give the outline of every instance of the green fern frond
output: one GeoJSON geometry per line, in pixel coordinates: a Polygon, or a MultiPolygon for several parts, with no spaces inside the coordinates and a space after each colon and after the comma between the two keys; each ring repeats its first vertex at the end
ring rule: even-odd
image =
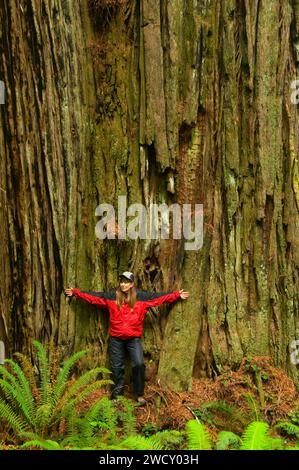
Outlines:
{"type": "Polygon", "coordinates": [[[247,403],[249,411],[251,412],[252,417],[255,421],[256,423],[260,418],[260,411],[259,406],[254,396],[250,393],[244,393],[243,396],[245,399],[247,403]]]}
{"type": "Polygon", "coordinates": [[[40,342],[34,339],[33,344],[37,351],[37,355],[39,364],[39,368],[41,380],[40,381],[40,385],[41,405],[46,405],[49,401],[49,397],[51,394],[51,390],[50,371],[48,355],[46,350],[40,342]]]}
{"type": "Polygon", "coordinates": [[[223,400],[216,400],[212,402],[209,402],[204,405],[206,409],[215,410],[225,414],[230,418],[233,418],[237,412],[237,410],[235,409],[225,401],[223,400]]]}
{"type": "Polygon", "coordinates": [[[108,421],[113,417],[117,418],[116,417],[116,415],[115,408],[112,402],[106,397],[102,397],[101,399],[94,403],[90,409],[87,412],[85,416],[90,422],[97,420],[99,418],[106,417],[108,421]]]}
{"type": "Polygon", "coordinates": [[[73,366],[79,359],[85,355],[86,355],[87,351],[86,350],[82,350],[77,352],[71,356],[68,360],[66,360],[62,368],[58,374],[57,381],[54,388],[53,392],[52,399],[54,401],[55,405],[61,397],[65,390],[66,386],[68,382],[70,371],[73,366]]]}
{"type": "Polygon", "coordinates": [[[296,436],[298,439],[299,437],[299,426],[296,425],[290,422],[279,422],[275,427],[275,429],[284,431],[287,434],[291,436],[296,436]]]}
{"type": "Polygon", "coordinates": [[[64,410],[62,410],[62,416],[66,413],[76,405],[81,402],[89,395],[92,393],[105,385],[107,385],[107,381],[105,380],[100,380],[88,385],[75,397],[66,404],[64,410]]]}
{"type": "Polygon", "coordinates": [[[162,449],[168,450],[173,449],[173,450],[178,449],[181,444],[182,444],[184,440],[184,436],[183,435],[180,431],[174,430],[165,430],[156,433],[150,436],[151,441],[157,445],[162,449]]]}
{"type": "Polygon", "coordinates": [[[299,425],[299,406],[297,406],[294,410],[289,413],[288,412],[288,416],[293,424],[299,425]]]}
{"type": "Polygon", "coordinates": [[[19,415],[15,413],[15,412],[8,403],[7,403],[0,398],[0,417],[9,423],[9,424],[17,434],[19,434],[24,431],[25,431],[27,425],[26,424],[19,415]]]}
{"type": "Polygon", "coordinates": [[[252,422],[245,430],[242,436],[242,442],[240,448],[242,450],[265,450],[269,449],[269,435],[268,437],[269,425],[264,422],[252,422]]]}
{"type": "MultiPolygon", "coordinates": [[[[97,376],[102,372],[103,368],[98,367],[86,372],[75,381],[71,386],[67,388],[65,394],[62,396],[60,404],[63,406],[64,404],[68,403],[71,398],[77,394],[80,389],[87,386],[90,382],[94,381],[97,376]]],[[[102,384],[105,385],[113,383],[110,379],[105,379],[105,382],[102,384]]],[[[56,401],[56,396],[55,399],[56,401]]]]}
{"type": "Polygon", "coordinates": [[[244,415],[237,406],[231,405],[226,402],[227,401],[221,400],[216,400],[216,401],[208,403],[207,408],[209,409],[213,409],[224,414],[232,420],[237,420],[243,423],[246,421],[246,417],[244,415]]]}
{"type": "Polygon", "coordinates": [[[189,420],[186,425],[186,429],[188,444],[188,450],[211,450],[212,447],[210,434],[206,429],[202,423],[196,420],[189,420]]]}
{"type": "Polygon", "coordinates": [[[216,449],[219,450],[226,450],[229,448],[237,449],[239,446],[241,442],[241,438],[239,436],[232,432],[226,431],[220,431],[218,435],[216,445],[216,449]]]}
{"type": "Polygon", "coordinates": [[[118,416],[122,423],[123,431],[124,436],[130,436],[136,434],[136,418],[134,414],[134,409],[135,407],[132,401],[127,399],[123,396],[119,396],[117,400],[121,405],[123,409],[119,409],[118,416]]]}
{"type": "Polygon", "coordinates": [[[1,379],[0,380],[0,387],[3,391],[7,399],[14,408],[19,407],[25,418],[30,422],[30,409],[27,404],[22,390],[18,385],[14,386],[9,383],[8,381],[1,379]]]}
{"type": "Polygon", "coordinates": [[[39,389],[36,382],[36,379],[34,371],[34,367],[28,357],[21,353],[17,352],[13,354],[18,360],[22,367],[22,370],[29,384],[32,395],[37,406],[40,404],[40,396],[39,389]]]}
{"type": "Polygon", "coordinates": [[[36,382],[34,372],[34,367],[31,362],[27,356],[19,352],[17,352],[13,354],[18,360],[22,367],[23,372],[25,375],[30,385],[31,389],[32,389],[36,386],[36,382]]]}
{"type": "Polygon", "coordinates": [[[89,424],[93,429],[95,434],[99,432],[107,432],[113,437],[117,434],[117,429],[118,414],[116,410],[113,402],[106,397],[102,397],[99,401],[97,401],[85,415],[87,420],[89,424]]]}
{"type": "Polygon", "coordinates": [[[99,450],[125,450],[128,448],[123,447],[119,444],[110,444],[105,442],[99,441],[97,441],[95,445],[96,449],[99,450]]]}
{"type": "Polygon", "coordinates": [[[41,440],[35,439],[37,440],[33,440],[25,442],[21,447],[21,448],[25,449],[29,447],[37,447],[46,450],[63,450],[63,449],[59,444],[58,442],[51,440],[41,440]]]}
{"type": "Polygon", "coordinates": [[[52,407],[50,403],[46,403],[48,404],[41,405],[37,408],[35,420],[34,419],[35,428],[40,430],[44,428],[47,425],[49,425],[50,417],[52,413],[52,407]]]}
{"type": "Polygon", "coordinates": [[[28,409],[29,413],[28,419],[30,422],[33,418],[35,411],[35,404],[34,399],[32,395],[30,384],[23,371],[19,365],[14,361],[10,359],[6,359],[6,361],[5,361],[11,368],[16,375],[18,379],[20,385],[18,389],[22,394],[24,398],[24,402],[26,403],[26,409],[28,409]]]}
{"type": "Polygon", "coordinates": [[[15,388],[19,388],[19,385],[17,379],[14,374],[9,371],[5,366],[1,365],[0,366],[0,374],[6,382],[10,384],[15,388]]]}
{"type": "Polygon", "coordinates": [[[30,431],[24,431],[20,433],[19,434],[20,438],[27,441],[30,440],[43,440],[41,436],[37,433],[30,431]]]}
{"type": "Polygon", "coordinates": [[[142,436],[129,436],[125,439],[120,442],[120,448],[130,450],[160,450],[163,448],[157,443],[152,441],[151,438],[146,438],[142,436]]]}
{"type": "Polygon", "coordinates": [[[78,428],[77,424],[78,420],[78,415],[77,417],[75,406],[71,406],[67,409],[65,409],[59,414],[55,413],[57,414],[54,416],[58,416],[59,420],[63,417],[65,418],[66,434],[65,438],[66,437],[70,437],[74,435],[78,434],[78,428]]]}
{"type": "Polygon", "coordinates": [[[278,438],[273,438],[269,437],[268,439],[267,446],[267,450],[283,450],[284,448],[284,443],[282,439],[278,438]]]}
{"type": "Polygon", "coordinates": [[[96,448],[99,438],[94,436],[84,436],[80,433],[69,436],[60,442],[61,447],[75,449],[75,448],[79,449],[96,448]]]}

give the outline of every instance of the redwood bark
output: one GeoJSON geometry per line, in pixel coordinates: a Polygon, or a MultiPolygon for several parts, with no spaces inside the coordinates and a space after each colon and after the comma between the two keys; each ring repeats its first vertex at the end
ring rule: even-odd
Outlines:
{"type": "Polygon", "coordinates": [[[184,288],[191,292],[189,300],[148,315],[144,338],[146,359],[154,376],[175,390],[190,389],[193,377],[211,376],[227,365],[236,368],[245,354],[269,355],[298,382],[298,372],[290,360],[290,342],[299,337],[298,308],[298,275],[299,255],[297,234],[299,201],[298,170],[298,109],[291,101],[291,82],[295,80],[298,66],[299,4],[298,0],[178,0],[78,1],[0,0],[0,79],[5,82],[6,103],[0,106],[0,212],[1,216],[0,237],[0,336],[10,353],[15,350],[31,351],[31,339],[52,340],[68,354],[88,344],[92,347],[93,359],[102,363],[106,360],[108,315],[77,301],[67,304],[62,294],[63,286],[103,290],[116,286],[119,272],[129,269],[136,274],[138,285],[146,289],[165,290],[184,288]],[[202,203],[204,207],[204,242],[201,250],[184,251],[184,240],[97,240],[94,231],[97,221],[95,210],[100,202],[112,203],[117,210],[117,197],[126,194],[128,205],[134,203],[202,203]]]}

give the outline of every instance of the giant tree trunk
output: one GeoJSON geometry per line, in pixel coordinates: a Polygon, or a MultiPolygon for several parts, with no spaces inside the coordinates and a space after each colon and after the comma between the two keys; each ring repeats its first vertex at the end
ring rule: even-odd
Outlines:
{"type": "Polygon", "coordinates": [[[299,339],[298,310],[298,276],[299,254],[297,236],[299,200],[298,183],[298,123],[296,106],[291,103],[291,83],[296,77],[299,2],[295,0],[160,0],[83,0],[75,3],[70,0],[0,0],[1,23],[0,78],[6,84],[6,103],[0,107],[0,193],[1,233],[0,334],[10,353],[14,350],[30,351],[32,338],[51,340],[63,347],[66,354],[86,345],[92,346],[93,360],[105,362],[107,338],[107,315],[77,300],[67,305],[62,294],[63,286],[77,286],[83,289],[107,289],[115,285],[120,271],[129,269],[135,272],[140,285],[147,289],[167,290],[183,287],[192,293],[188,301],[160,309],[161,315],[149,314],[145,326],[144,343],[147,361],[153,360],[159,381],[175,389],[190,389],[192,377],[211,376],[225,364],[236,367],[244,354],[269,355],[298,381],[296,367],[291,364],[289,346],[292,339],[299,339]],[[184,251],[184,240],[97,240],[95,236],[95,208],[100,202],[112,203],[116,209],[118,195],[127,195],[127,203],[200,203],[204,204],[204,244],[199,251],[184,251]]]}

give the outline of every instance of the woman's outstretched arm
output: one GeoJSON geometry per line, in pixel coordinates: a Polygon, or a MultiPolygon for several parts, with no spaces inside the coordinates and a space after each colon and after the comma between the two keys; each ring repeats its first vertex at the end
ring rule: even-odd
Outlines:
{"type": "Polygon", "coordinates": [[[161,305],[165,303],[170,303],[174,302],[180,298],[184,300],[188,298],[189,296],[189,292],[185,291],[183,289],[179,291],[174,291],[174,292],[163,295],[151,300],[148,300],[143,302],[147,308],[153,307],[161,305]]]}
{"type": "Polygon", "coordinates": [[[91,295],[95,297],[99,297],[104,298],[108,300],[116,300],[116,289],[112,289],[112,290],[106,292],[102,291],[81,291],[82,293],[91,295]]]}
{"type": "Polygon", "coordinates": [[[73,295],[84,300],[89,303],[100,306],[101,307],[108,307],[108,299],[101,297],[88,294],[85,293],[76,288],[68,288],[70,289],[65,289],[65,293],[68,297],[72,297],[73,295]]]}

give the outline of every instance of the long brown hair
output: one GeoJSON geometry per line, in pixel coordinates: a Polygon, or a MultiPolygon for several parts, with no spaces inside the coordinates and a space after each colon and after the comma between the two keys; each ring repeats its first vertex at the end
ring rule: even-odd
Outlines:
{"type": "Polygon", "coordinates": [[[130,288],[127,294],[127,298],[125,295],[120,289],[120,288],[117,289],[116,294],[116,304],[119,309],[124,302],[125,300],[132,310],[136,302],[137,297],[136,293],[136,289],[134,285],[132,288],[130,288]]]}

